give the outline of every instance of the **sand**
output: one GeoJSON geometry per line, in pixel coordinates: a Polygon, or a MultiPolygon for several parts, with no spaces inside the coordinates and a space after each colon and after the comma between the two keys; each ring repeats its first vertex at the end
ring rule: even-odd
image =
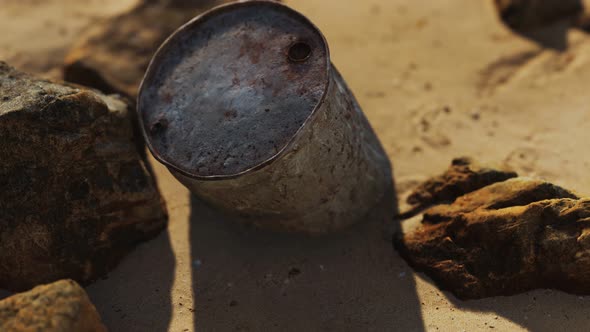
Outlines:
{"type": "MultiPolygon", "coordinates": [[[[420,180],[443,171],[454,156],[469,155],[482,161],[510,165],[521,174],[544,179],[586,195],[590,195],[590,154],[586,152],[590,136],[590,95],[587,88],[590,77],[590,34],[558,24],[546,28],[532,39],[510,31],[498,21],[491,0],[414,1],[404,0],[336,1],[294,0],[286,2],[310,17],[326,35],[334,61],[356,95],[393,162],[397,193],[400,199],[420,180]]],[[[361,224],[340,233],[316,238],[268,233],[245,227],[198,202],[163,167],[152,160],[171,215],[169,231],[137,248],[106,278],[86,288],[111,331],[487,331],[546,331],[587,329],[590,322],[590,298],[543,289],[515,296],[463,302],[438,289],[426,276],[414,273],[392,248],[388,234],[395,225],[383,223],[389,218],[386,206],[378,208],[361,224]]],[[[133,1],[64,1],[0,0],[0,56],[21,69],[59,79],[59,65],[66,48],[86,25],[129,7],[133,1]]]]}

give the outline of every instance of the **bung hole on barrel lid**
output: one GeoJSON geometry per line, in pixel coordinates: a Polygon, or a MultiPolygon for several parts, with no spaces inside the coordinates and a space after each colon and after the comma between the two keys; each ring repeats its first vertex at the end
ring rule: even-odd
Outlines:
{"type": "Polygon", "coordinates": [[[300,41],[293,43],[289,48],[288,55],[290,60],[294,62],[302,62],[308,59],[311,55],[312,51],[311,47],[308,43],[300,41]]]}

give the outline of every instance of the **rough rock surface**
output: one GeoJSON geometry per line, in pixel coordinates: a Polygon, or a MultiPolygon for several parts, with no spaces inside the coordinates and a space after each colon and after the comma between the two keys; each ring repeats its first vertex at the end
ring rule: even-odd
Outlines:
{"type": "Polygon", "coordinates": [[[577,18],[575,22],[575,26],[587,32],[590,32],[590,9],[586,8],[586,10],[577,18]]]}
{"type": "Polygon", "coordinates": [[[86,32],[70,51],[65,60],[64,80],[73,82],[98,89],[106,93],[118,93],[129,97],[135,100],[140,82],[152,56],[163,41],[175,30],[189,20],[206,10],[230,0],[198,0],[194,1],[178,0],[141,1],[142,2],[130,11],[102,22],[86,32]]]}
{"type": "Polygon", "coordinates": [[[590,199],[581,199],[571,192],[546,182],[521,178],[496,183],[460,197],[451,205],[438,205],[426,211],[421,225],[414,231],[394,239],[396,247],[409,264],[431,277],[442,289],[449,290],[461,299],[472,299],[502,295],[509,295],[539,288],[551,288],[579,294],[590,294],[590,199]]]}
{"type": "Polygon", "coordinates": [[[19,290],[65,278],[69,278],[85,283],[104,275],[116,264],[121,257],[139,242],[152,237],[166,227],[167,217],[165,205],[149,172],[134,143],[131,121],[125,104],[119,100],[88,90],[43,81],[17,71],[0,61],[0,212],[0,288],[19,290]]]}
{"type": "Polygon", "coordinates": [[[507,25],[514,29],[529,29],[541,26],[565,18],[572,18],[580,14],[583,9],[583,5],[581,0],[494,0],[501,18],[507,25]]]}
{"type": "Polygon", "coordinates": [[[471,159],[466,157],[455,158],[446,172],[441,175],[432,178],[419,185],[407,199],[407,203],[416,208],[422,208],[432,204],[446,202],[452,202],[458,197],[466,193],[476,190],[493,183],[503,181],[517,176],[517,173],[507,170],[498,170],[491,168],[481,166],[471,159]]]}
{"type": "Polygon", "coordinates": [[[14,295],[0,302],[0,331],[23,332],[27,331],[62,332],[107,332],[98,313],[83,289],[75,282],[71,280],[61,280],[51,284],[39,286],[27,292],[14,295]]]}

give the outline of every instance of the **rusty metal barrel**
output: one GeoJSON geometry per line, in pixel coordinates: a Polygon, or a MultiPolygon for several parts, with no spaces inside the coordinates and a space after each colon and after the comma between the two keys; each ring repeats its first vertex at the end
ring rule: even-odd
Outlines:
{"type": "Polygon", "coordinates": [[[217,7],[190,21],[169,37],[153,57],[142,83],[138,98],[138,111],[147,146],[156,159],[168,167],[172,174],[201,199],[225,211],[239,215],[250,222],[266,228],[319,233],[340,229],[362,219],[379,201],[392,185],[390,163],[379,141],[345,82],[330,60],[328,45],[322,33],[304,16],[284,5],[271,1],[245,1],[217,7]]]}

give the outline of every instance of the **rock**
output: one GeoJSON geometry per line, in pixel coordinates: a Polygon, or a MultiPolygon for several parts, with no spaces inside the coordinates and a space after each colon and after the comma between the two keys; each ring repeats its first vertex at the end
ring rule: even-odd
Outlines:
{"type": "Polygon", "coordinates": [[[510,295],[538,288],[550,288],[578,294],[590,294],[590,199],[577,197],[574,193],[546,182],[522,178],[517,178],[493,184],[460,197],[453,204],[436,206],[426,211],[422,223],[416,230],[394,239],[395,245],[401,254],[416,270],[426,272],[442,289],[450,291],[460,299],[474,299],[502,295],[510,295]]]}
{"type": "Polygon", "coordinates": [[[579,15],[583,8],[582,0],[495,0],[495,4],[501,18],[507,25],[513,29],[520,30],[525,30],[542,26],[566,18],[571,18],[579,15]]]}
{"type": "Polygon", "coordinates": [[[17,71],[0,61],[0,212],[0,287],[15,291],[27,289],[36,285],[66,278],[86,283],[104,275],[129,251],[138,243],[153,237],[166,227],[167,219],[166,208],[155,183],[135,145],[129,113],[125,104],[121,100],[84,89],[40,80],[17,71]]]}
{"type": "Polygon", "coordinates": [[[14,295],[0,302],[0,331],[22,332],[29,331],[60,332],[107,332],[98,313],[83,289],[72,280],[61,280],[51,284],[39,286],[27,292],[14,295]]]}
{"type": "Polygon", "coordinates": [[[586,9],[583,13],[579,15],[575,22],[575,26],[580,29],[584,30],[586,32],[590,32],[590,9],[586,9]]]}
{"type": "Polygon", "coordinates": [[[503,181],[517,176],[517,173],[507,170],[498,170],[491,168],[481,166],[471,159],[466,157],[462,157],[453,160],[451,165],[444,174],[432,178],[426,181],[417,187],[407,199],[407,203],[417,209],[423,208],[436,203],[451,202],[463,194],[471,192],[493,183],[503,181]]]}
{"type": "Polygon", "coordinates": [[[65,60],[64,80],[92,87],[107,93],[118,93],[129,97],[135,100],[140,82],[152,56],[163,41],[175,30],[183,24],[197,15],[210,8],[230,0],[171,0],[147,1],[143,0],[139,5],[127,12],[102,22],[91,28],[83,35],[70,51],[65,60]]]}

